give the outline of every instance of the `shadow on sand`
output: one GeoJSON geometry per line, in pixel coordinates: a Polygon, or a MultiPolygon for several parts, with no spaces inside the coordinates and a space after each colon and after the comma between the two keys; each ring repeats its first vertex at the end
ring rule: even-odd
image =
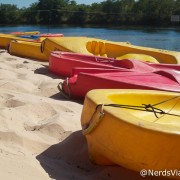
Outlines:
{"type": "MultiPolygon", "coordinates": [[[[57,144],[53,145],[43,152],[36,157],[39,162],[44,169],[49,175],[52,179],[61,180],[68,180],[72,179],[85,180],[110,180],[108,179],[115,180],[123,180],[127,179],[134,180],[140,180],[145,178],[140,177],[139,173],[123,168],[119,166],[100,166],[93,164],[89,161],[87,144],[86,140],[81,131],[77,131],[73,133],[63,141],[57,144]]],[[[147,177],[144,179],[159,180],[163,178],[157,178],[147,177]]]]}
{"type": "Polygon", "coordinates": [[[63,80],[67,78],[59,75],[55,75],[57,74],[53,73],[49,70],[49,66],[45,65],[41,65],[44,67],[41,67],[35,70],[34,73],[36,74],[40,74],[48,76],[54,79],[63,79],[63,80]]]}
{"type": "MultiPolygon", "coordinates": [[[[51,72],[50,71],[48,66],[44,65],[42,66],[44,67],[39,68],[34,71],[35,74],[39,74],[47,76],[52,78],[53,79],[57,79],[61,80],[59,82],[62,80],[64,80],[68,77],[62,77],[64,76],[57,75],[51,72]]],[[[59,92],[60,93],[57,93],[49,97],[49,98],[57,100],[65,101],[69,100],[75,102],[79,104],[83,104],[84,100],[84,98],[72,99],[68,99],[67,97],[63,96],[63,94],[59,92]]],[[[58,84],[57,85],[58,87],[58,84]]]]}

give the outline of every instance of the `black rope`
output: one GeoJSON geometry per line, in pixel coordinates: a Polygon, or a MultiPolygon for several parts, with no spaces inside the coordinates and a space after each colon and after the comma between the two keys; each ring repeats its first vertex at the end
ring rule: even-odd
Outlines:
{"type": "MultiPolygon", "coordinates": [[[[180,117],[180,115],[169,113],[166,112],[161,109],[154,107],[154,106],[165,103],[172,100],[180,97],[180,95],[178,96],[176,96],[169,99],[167,99],[152,105],[150,104],[142,104],[142,106],[127,105],[121,104],[104,104],[104,106],[107,106],[116,107],[129,109],[136,110],[149,112],[153,112],[157,119],[158,117],[159,119],[158,114],[164,115],[167,114],[165,115],[170,115],[180,117]]],[[[103,104],[99,104],[96,108],[99,108],[97,107],[103,104]]]]}
{"type": "Polygon", "coordinates": [[[177,98],[180,97],[180,95],[178,96],[173,97],[169,99],[167,99],[165,100],[152,105],[153,106],[155,106],[169,101],[177,98]]]}
{"type": "Polygon", "coordinates": [[[149,111],[147,112],[152,111],[156,117],[157,118],[159,118],[157,114],[157,113],[161,114],[165,114],[166,113],[162,110],[158,108],[153,107],[151,104],[141,104],[144,105],[145,110],[149,111]]]}
{"type": "MultiPolygon", "coordinates": [[[[158,117],[159,119],[158,114],[165,115],[165,114],[168,115],[180,117],[180,115],[169,113],[166,112],[161,109],[157,108],[150,104],[142,104],[142,106],[125,105],[122,104],[104,104],[104,106],[109,106],[113,107],[122,108],[136,110],[149,112],[153,112],[157,119],[158,117]]],[[[96,110],[98,106],[102,105],[103,104],[99,104],[96,108],[96,110]]]]}

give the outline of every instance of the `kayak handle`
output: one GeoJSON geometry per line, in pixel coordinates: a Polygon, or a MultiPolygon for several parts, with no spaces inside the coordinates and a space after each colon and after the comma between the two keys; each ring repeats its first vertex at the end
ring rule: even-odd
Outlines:
{"type": "Polygon", "coordinates": [[[71,97],[70,91],[68,83],[68,79],[67,77],[66,84],[67,82],[68,94],[65,93],[63,86],[63,84],[65,81],[64,82],[60,82],[57,87],[58,88],[60,92],[65,98],[70,99],[71,97]]]}
{"type": "Polygon", "coordinates": [[[108,62],[114,62],[116,60],[112,58],[104,58],[95,56],[96,63],[97,62],[103,62],[101,63],[105,62],[103,63],[108,62]]]}
{"type": "Polygon", "coordinates": [[[95,110],[89,122],[83,125],[82,126],[83,132],[82,130],[84,136],[85,135],[92,133],[91,132],[95,130],[95,129],[99,124],[104,116],[103,107],[105,106],[102,104],[98,104],[100,105],[97,105],[95,110]]]}
{"type": "Polygon", "coordinates": [[[45,42],[45,41],[44,39],[41,43],[40,49],[42,54],[44,52],[45,42]]]}

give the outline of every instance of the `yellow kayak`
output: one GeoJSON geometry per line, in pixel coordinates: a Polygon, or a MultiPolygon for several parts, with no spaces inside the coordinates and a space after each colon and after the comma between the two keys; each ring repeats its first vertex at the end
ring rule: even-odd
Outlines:
{"type": "Polygon", "coordinates": [[[45,52],[49,58],[50,53],[57,50],[61,51],[74,52],[78,53],[95,55],[100,56],[121,59],[127,58],[134,59],[138,60],[139,57],[141,61],[145,61],[159,63],[180,64],[180,52],[169,51],[165,50],[157,49],[153,48],[143,47],[132,45],[126,42],[118,42],[108,41],[100,39],[84,37],[61,37],[59,38],[46,38],[43,42],[42,40],[41,51],[45,52]]]}
{"type": "Polygon", "coordinates": [[[41,45],[40,42],[35,42],[19,41],[11,41],[9,45],[9,46],[8,50],[10,54],[22,57],[24,57],[40,60],[44,61],[48,61],[47,56],[43,53],[41,53],[41,47],[40,49],[41,45]]]}
{"type": "Polygon", "coordinates": [[[116,58],[118,60],[130,59],[131,60],[138,60],[144,62],[159,63],[159,61],[155,58],[149,55],[143,54],[129,53],[130,54],[126,54],[116,58]]]}
{"type": "MultiPolygon", "coordinates": [[[[171,51],[153,48],[151,48],[139,46],[132,45],[127,43],[128,44],[120,44],[109,42],[105,42],[102,46],[102,43],[92,41],[87,43],[87,47],[88,51],[95,55],[98,50],[98,49],[102,49],[104,50],[99,50],[99,52],[103,52],[106,56],[107,57],[115,58],[121,60],[119,59],[123,59],[127,57],[129,58],[132,57],[131,59],[138,59],[138,56],[141,56],[140,58],[147,58],[142,56],[151,56],[151,59],[147,59],[147,61],[152,62],[154,62],[158,61],[159,63],[178,64],[180,63],[180,52],[171,51]],[[103,47],[104,48],[99,48],[101,47],[103,47]]],[[[142,60],[145,61],[146,61],[146,60],[142,60]]]]}
{"type": "Polygon", "coordinates": [[[106,52],[108,57],[118,57],[131,53],[142,54],[151,56],[157,60],[158,60],[159,63],[176,64],[180,64],[180,52],[166,50],[153,48],[137,46],[129,44],[118,44],[120,45],[109,43],[107,43],[105,44],[106,48],[106,52]]]}
{"type": "Polygon", "coordinates": [[[144,169],[163,170],[171,170],[180,169],[180,158],[179,154],[180,150],[180,93],[165,92],[150,90],[91,90],[86,96],[81,117],[81,122],[83,130],[83,134],[86,136],[90,158],[94,162],[101,165],[109,165],[116,164],[137,171],[144,169]]]}
{"type": "Polygon", "coordinates": [[[5,36],[14,37],[16,36],[12,34],[8,34],[0,33],[0,36],[5,36]]]}
{"type": "Polygon", "coordinates": [[[33,35],[40,34],[40,32],[38,31],[30,31],[26,32],[13,32],[10,34],[17,35],[33,35]]]}
{"type": "MultiPolygon", "coordinates": [[[[50,37],[52,38],[47,38],[43,41],[42,42],[42,46],[41,50],[46,53],[48,57],[52,51],[60,51],[73,52],[85,54],[91,54],[103,56],[107,56],[106,55],[103,48],[105,47],[103,46],[105,42],[112,42],[100,39],[85,37],[50,37]],[[100,48],[96,50],[94,49],[94,53],[89,52],[88,48],[87,47],[89,42],[98,42],[100,45],[102,42],[102,47],[97,46],[100,48]]],[[[127,44],[127,42],[118,42],[120,43],[113,42],[116,44],[127,44]]],[[[90,48],[93,48],[94,46],[94,44],[92,44],[93,47],[90,48]]]]}
{"type": "Polygon", "coordinates": [[[9,43],[13,40],[18,40],[31,42],[35,42],[35,40],[27,38],[23,38],[17,37],[13,35],[0,35],[0,48],[5,49],[6,49],[9,43]]]}

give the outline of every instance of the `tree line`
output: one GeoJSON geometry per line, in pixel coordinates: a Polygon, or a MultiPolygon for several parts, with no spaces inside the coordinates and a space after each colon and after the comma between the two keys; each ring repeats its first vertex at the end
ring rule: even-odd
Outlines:
{"type": "Polygon", "coordinates": [[[15,5],[7,4],[0,4],[0,24],[18,24],[49,25],[74,24],[78,24],[111,25],[118,25],[116,26],[125,25],[159,25],[157,26],[166,25],[180,25],[180,0],[107,0],[100,3],[94,3],[90,5],[81,4],[77,4],[75,0],[40,0],[27,7],[19,8],[15,5]]]}

